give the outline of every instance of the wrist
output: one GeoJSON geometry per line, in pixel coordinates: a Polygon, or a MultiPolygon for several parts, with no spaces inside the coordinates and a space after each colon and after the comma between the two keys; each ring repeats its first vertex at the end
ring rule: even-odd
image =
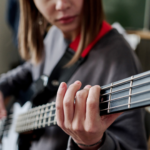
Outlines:
{"type": "Polygon", "coordinates": [[[80,148],[84,150],[98,150],[96,149],[100,148],[101,144],[102,146],[103,140],[103,136],[98,142],[91,144],[87,145],[89,144],[84,144],[75,142],[78,146],[80,148]]]}
{"type": "Polygon", "coordinates": [[[79,148],[83,150],[99,150],[97,149],[101,147],[101,143],[98,144],[90,147],[78,145],[79,148]]]}

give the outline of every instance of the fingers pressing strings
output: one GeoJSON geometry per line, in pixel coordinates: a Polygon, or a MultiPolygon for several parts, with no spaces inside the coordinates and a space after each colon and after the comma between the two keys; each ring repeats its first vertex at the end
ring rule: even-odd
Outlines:
{"type": "Polygon", "coordinates": [[[73,118],[74,114],[74,100],[76,93],[81,87],[81,83],[80,81],[76,81],[76,82],[69,86],[69,87],[65,95],[63,103],[64,113],[64,117],[65,115],[64,121],[66,128],[71,128],[73,118]]]}
{"type": "Polygon", "coordinates": [[[89,124],[93,122],[97,122],[100,118],[99,111],[99,103],[100,91],[100,89],[101,91],[100,86],[94,86],[90,88],[89,94],[87,99],[86,108],[87,109],[86,112],[86,120],[89,124]]]}
{"type": "Polygon", "coordinates": [[[88,96],[89,90],[91,87],[90,85],[86,85],[84,89],[77,92],[76,94],[75,109],[74,117],[73,122],[73,126],[74,130],[82,130],[83,126],[82,122],[83,123],[84,123],[86,111],[86,101],[88,96]]]}
{"type": "Polygon", "coordinates": [[[57,123],[59,126],[63,128],[64,126],[64,114],[63,105],[63,101],[67,88],[67,87],[66,83],[62,82],[59,88],[57,93],[56,104],[56,109],[57,123]]]}

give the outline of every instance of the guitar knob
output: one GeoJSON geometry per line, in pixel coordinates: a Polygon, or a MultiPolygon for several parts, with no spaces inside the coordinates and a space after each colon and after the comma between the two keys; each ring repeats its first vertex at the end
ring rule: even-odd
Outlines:
{"type": "Polygon", "coordinates": [[[51,82],[53,86],[59,86],[59,82],[60,81],[54,80],[51,82]]]}

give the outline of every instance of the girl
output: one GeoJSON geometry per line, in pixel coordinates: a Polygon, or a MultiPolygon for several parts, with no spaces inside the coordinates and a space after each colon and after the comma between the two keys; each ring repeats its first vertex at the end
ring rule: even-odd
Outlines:
{"type": "Polygon", "coordinates": [[[0,78],[1,102],[1,118],[6,114],[3,104],[3,98],[17,93],[19,89],[25,89],[42,74],[50,76],[50,83],[52,87],[52,90],[59,85],[60,77],[56,81],[54,77],[58,75],[65,68],[65,75],[70,73],[72,68],[74,70],[66,83],[61,84],[56,98],[56,93],[51,96],[50,101],[56,100],[56,113],[58,126],[53,126],[45,129],[45,132],[36,140],[32,139],[31,144],[27,144],[26,140],[19,140],[19,149],[42,150],[57,150],[90,149],[94,150],[98,149],[103,150],[129,150],[146,149],[146,140],[144,131],[143,114],[143,109],[134,110],[121,114],[117,114],[100,117],[99,112],[99,107],[100,86],[90,86],[93,85],[104,85],[130,76],[140,72],[140,66],[136,57],[129,46],[118,32],[112,28],[108,23],[104,21],[104,14],[101,0],[20,0],[20,6],[21,10],[19,32],[19,37],[20,53],[23,59],[27,60],[28,62],[0,78]],[[61,63],[67,51],[74,56],[65,63],[61,63]],[[44,35],[49,24],[52,25],[43,42],[44,35]],[[58,72],[56,74],[55,70],[59,65],[61,66],[58,72]],[[81,87],[82,91],[77,92],[81,87]],[[67,85],[70,85],[68,89],[67,91],[67,85]]]}

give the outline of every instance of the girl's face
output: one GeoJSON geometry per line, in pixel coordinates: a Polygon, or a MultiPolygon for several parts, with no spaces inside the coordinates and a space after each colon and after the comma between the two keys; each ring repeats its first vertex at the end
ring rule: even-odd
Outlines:
{"type": "Polygon", "coordinates": [[[40,12],[47,20],[47,21],[53,25],[56,25],[66,36],[72,34],[77,33],[79,30],[80,29],[81,15],[83,5],[83,1],[85,0],[34,0],[34,2],[37,8],[40,12]]]}

